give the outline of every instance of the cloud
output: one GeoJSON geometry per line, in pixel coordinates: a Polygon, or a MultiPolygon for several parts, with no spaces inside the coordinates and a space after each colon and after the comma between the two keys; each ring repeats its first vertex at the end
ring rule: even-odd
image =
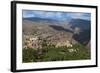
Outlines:
{"type": "Polygon", "coordinates": [[[35,16],[32,11],[27,10],[23,10],[22,14],[24,18],[30,17],[34,17],[35,16]]]}
{"type": "Polygon", "coordinates": [[[70,16],[72,17],[70,18],[79,19],[91,20],[91,14],[89,13],[69,13],[69,17],[70,16]]]}
{"type": "Polygon", "coordinates": [[[81,19],[90,20],[91,16],[91,14],[89,13],[85,13],[71,12],[60,12],[52,11],[54,12],[50,11],[39,11],[27,10],[23,10],[23,16],[24,18],[31,17],[45,18],[49,19],[62,20],[66,20],[71,18],[76,19],[81,19]]]}

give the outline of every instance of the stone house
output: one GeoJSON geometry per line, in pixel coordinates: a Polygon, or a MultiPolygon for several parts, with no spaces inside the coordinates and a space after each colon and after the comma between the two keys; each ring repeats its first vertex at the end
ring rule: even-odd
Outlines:
{"type": "Polygon", "coordinates": [[[72,47],[73,45],[68,41],[64,41],[66,42],[58,42],[56,45],[56,47],[66,46],[67,47],[72,47]]]}
{"type": "Polygon", "coordinates": [[[28,37],[30,38],[26,38],[24,46],[24,48],[34,48],[32,49],[42,48],[42,46],[40,44],[40,40],[38,40],[38,37],[28,37]]]}

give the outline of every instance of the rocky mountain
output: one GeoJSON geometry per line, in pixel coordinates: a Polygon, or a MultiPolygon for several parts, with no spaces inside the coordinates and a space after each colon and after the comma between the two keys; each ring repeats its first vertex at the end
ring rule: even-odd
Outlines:
{"type": "Polygon", "coordinates": [[[86,20],[78,19],[73,19],[70,21],[71,27],[72,28],[74,33],[73,38],[77,41],[82,44],[87,45],[90,40],[91,35],[90,37],[91,34],[90,31],[91,33],[90,29],[91,31],[91,26],[90,21],[86,20]]]}
{"type": "Polygon", "coordinates": [[[64,40],[68,40],[75,44],[76,43],[80,43],[84,45],[87,45],[90,40],[90,33],[91,27],[90,29],[91,25],[90,27],[90,21],[86,20],[78,19],[73,19],[69,21],[70,20],[66,21],[57,21],[48,19],[34,18],[24,18],[23,21],[23,34],[26,35],[33,35],[41,37],[41,38],[50,39],[51,39],[53,43],[54,41],[58,42],[62,42],[60,41],[61,39],[63,43],[64,40]]]}
{"type": "Polygon", "coordinates": [[[73,19],[68,23],[71,24],[71,28],[74,29],[77,27],[81,29],[81,31],[85,30],[90,29],[91,25],[89,24],[91,24],[89,20],[77,19],[73,19]]]}

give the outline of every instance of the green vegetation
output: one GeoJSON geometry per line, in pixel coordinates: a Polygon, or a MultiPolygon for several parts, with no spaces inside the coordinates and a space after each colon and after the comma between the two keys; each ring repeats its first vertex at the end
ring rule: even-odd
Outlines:
{"type": "Polygon", "coordinates": [[[32,62],[36,60],[35,55],[36,51],[34,49],[28,48],[30,49],[23,49],[23,55],[22,53],[23,58],[23,62],[32,62]]]}
{"type": "Polygon", "coordinates": [[[83,45],[79,44],[78,44],[73,45],[73,47],[67,47],[65,46],[56,48],[54,45],[47,46],[44,42],[43,44],[44,48],[35,50],[33,48],[23,49],[23,61],[24,63],[29,62],[37,62],[52,61],[57,61],[72,60],[79,60],[90,59],[90,53],[89,49],[85,48],[83,45]]]}

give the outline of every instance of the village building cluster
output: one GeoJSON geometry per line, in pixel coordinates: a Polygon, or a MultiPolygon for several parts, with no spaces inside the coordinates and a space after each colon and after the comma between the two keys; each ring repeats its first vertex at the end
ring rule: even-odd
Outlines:
{"type": "MultiPolygon", "coordinates": [[[[25,49],[30,48],[37,49],[37,48],[41,49],[42,47],[43,39],[40,39],[40,38],[36,36],[31,36],[33,37],[26,37],[24,43],[23,47],[24,46],[23,48],[27,48],[25,49]]],[[[49,37],[46,41],[47,45],[51,45],[51,44],[55,45],[56,49],[58,47],[64,47],[62,46],[71,47],[73,46],[71,42],[67,40],[60,40],[60,39],[56,37],[57,38],[52,37],[50,39],[49,37]]]]}
{"type": "Polygon", "coordinates": [[[39,37],[27,37],[26,39],[25,37],[24,46],[23,48],[27,48],[25,49],[30,48],[37,49],[38,48],[42,48],[41,43],[41,41],[37,38],[39,37]]]}

